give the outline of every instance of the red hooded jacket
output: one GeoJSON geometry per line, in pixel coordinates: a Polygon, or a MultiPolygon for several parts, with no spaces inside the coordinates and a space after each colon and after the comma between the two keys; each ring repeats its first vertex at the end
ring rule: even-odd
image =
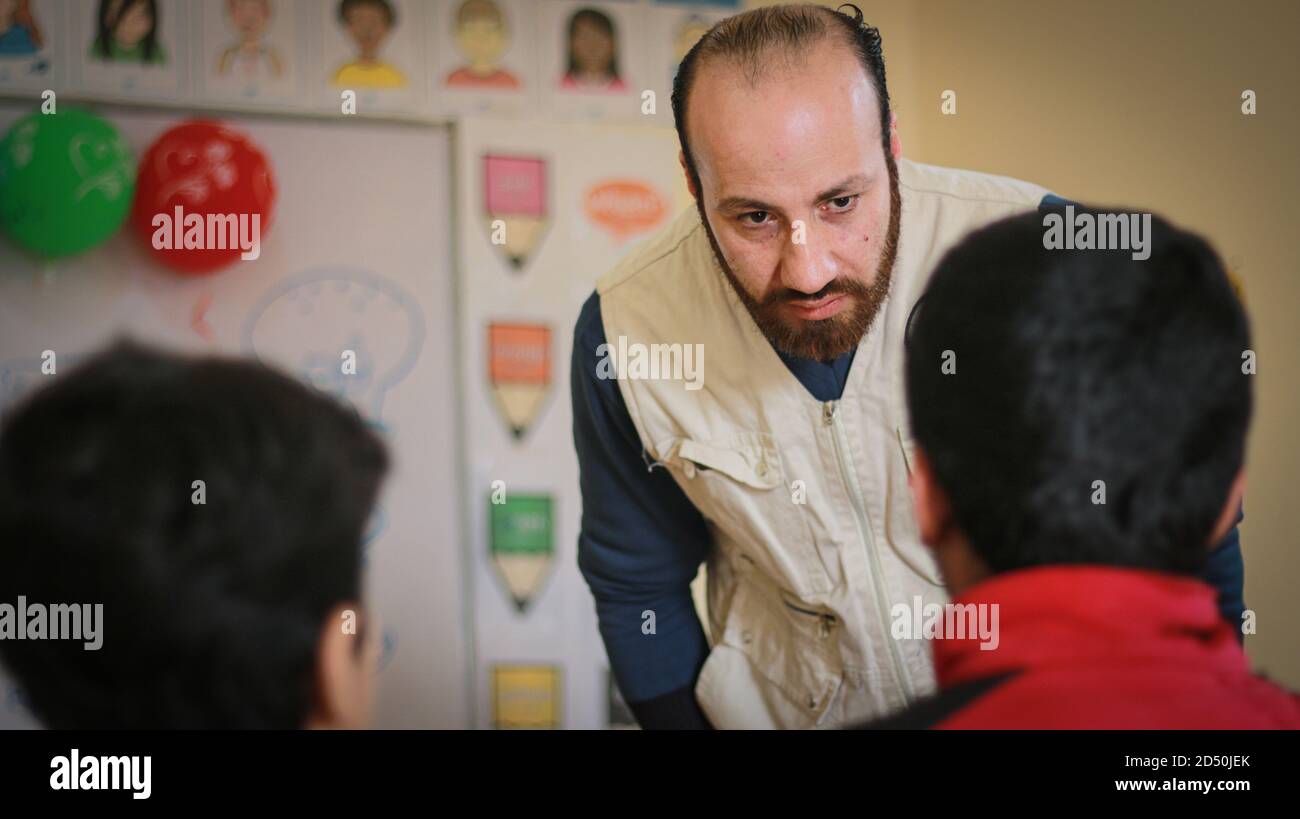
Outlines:
{"type": "Polygon", "coordinates": [[[982,650],[980,638],[932,640],[940,695],[897,718],[870,727],[926,727],[971,729],[1300,729],[1300,697],[1252,674],[1232,627],[1221,618],[1213,588],[1195,579],[1147,571],[1097,566],[1059,565],[999,574],[964,591],[953,603],[998,604],[997,648],[982,650]]]}

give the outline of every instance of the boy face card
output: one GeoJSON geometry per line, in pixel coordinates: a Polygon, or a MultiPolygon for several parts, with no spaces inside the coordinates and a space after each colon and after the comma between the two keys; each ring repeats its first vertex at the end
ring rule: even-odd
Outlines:
{"type": "Polygon", "coordinates": [[[80,50],[74,50],[77,83],[89,89],[122,96],[174,96],[183,92],[187,78],[188,51],[186,38],[182,34],[188,30],[187,5],[176,0],[94,0],[71,3],[80,50]]]}
{"type": "Polygon", "coordinates": [[[202,11],[200,23],[203,47],[200,77],[203,94],[235,101],[293,102],[298,96],[300,47],[298,41],[300,29],[297,4],[294,0],[207,0],[200,4],[202,11]]]}
{"type": "Polygon", "coordinates": [[[423,55],[421,47],[424,4],[405,0],[324,0],[324,98],[336,104],[345,90],[356,94],[357,113],[363,114],[369,111],[407,111],[424,98],[423,55]]]}
{"type": "Polygon", "coordinates": [[[430,41],[436,44],[430,59],[440,109],[449,113],[488,113],[515,114],[529,112],[535,105],[535,59],[536,3],[518,0],[439,0],[432,10],[430,41]]]}

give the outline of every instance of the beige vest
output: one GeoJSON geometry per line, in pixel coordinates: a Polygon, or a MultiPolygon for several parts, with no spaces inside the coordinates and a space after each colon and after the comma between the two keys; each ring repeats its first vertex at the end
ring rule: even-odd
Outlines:
{"type": "Polygon", "coordinates": [[[835,727],[894,712],[935,689],[929,648],[923,640],[892,638],[893,606],[948,602],[935,563],[917,535],[907,481],[911,440],[903,395],[902,344],[907,316],[943,252],[972,228],[1036,207],[1047,190],[1015,180],[903,161],[899,163],[902,206],[900,242],[890,296],[857,351],[841,400],[823,403],[813,398],[782,362],[724,279],[693,207],[633,253],[597,283],[606,338],[610,344],[703,344],[703,388],[690,391],[683,380],[620,379],[622,395],[648,457],[667,469],[708,522],[715,541],[708,560],[708,630],[712,648],[694,689],[701,707],[716,727],[835,727]]]}

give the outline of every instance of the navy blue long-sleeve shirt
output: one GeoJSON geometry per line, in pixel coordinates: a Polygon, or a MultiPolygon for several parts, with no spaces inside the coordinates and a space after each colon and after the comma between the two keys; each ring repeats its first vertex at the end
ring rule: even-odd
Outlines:
{"type": "MultiPolygon", "coordinates": [[[[583,507],[578,549],[579,566],[595,597],[599,626],[618,687],[643,728],[709,727],[693,696],[693,684],[710,649],[688,588],[711,545],[704,519],[665,469],[651,470],[616,380],[597,378],[598,348],[606,341],[598,294],[593,294],[584,305],[576,325],[571,372],[574,436],[579,462],[583,507]],[[654,612],[654,634],[643,633],[643,614],[654,612]]],[[[1219,590],[1221,613],[1240,631],[1245,576],[1237,528],[1211,554],[1202,577],[1219,590]]],[[[853,357],[853,351],[828,364],[779,354],[790,370],[819,402],[840,399],[853,357]]]]}

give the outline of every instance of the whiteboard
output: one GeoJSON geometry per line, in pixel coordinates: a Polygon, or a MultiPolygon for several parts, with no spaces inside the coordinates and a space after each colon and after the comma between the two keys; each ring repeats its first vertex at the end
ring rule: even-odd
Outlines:
{"type": "MultiPolygon", "coordinates": [[[[211,277],[183,278],[156,266],[136,238],[124,229],[103,246],[79,258],[42,266],[0,238],[0,408],[40,381],[38,361],[44,349],[57,351],[60,369],[122,333],[184,351],[255,355],[299,374],[313,349],[336,351],[355,338],[380,372],[362,388],[345,387],[345,394],[387,436],[394,462],[365,551],[367,600],[385,623],[376,728],[460,728],[469,726],[465,624],[457,518],[451,232],[450,138],[446,128],[356,121],[291,122],[241,114],[224,120],[251,137],[270,157],[279,190],[276,215],[258,260],[242,262],[211,277]],[[350,295],[364,292],[373,296],[360,312],[351,309],[350,295]]],[[[98,110],[124,133],[138,157],[159,134],[182,118],[175,112],[103,107],[98,110]]],[[[14,685],[0,677],[0,729],[35,725],[14,685]]],[[[0,132],[31,109],[14,102],[0,102],[0,132]]],[[[111,639],[111,613],[106,612],[106,639],[111,639]]]]}

